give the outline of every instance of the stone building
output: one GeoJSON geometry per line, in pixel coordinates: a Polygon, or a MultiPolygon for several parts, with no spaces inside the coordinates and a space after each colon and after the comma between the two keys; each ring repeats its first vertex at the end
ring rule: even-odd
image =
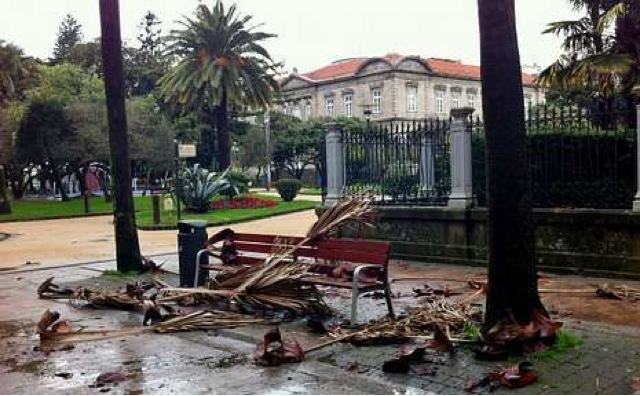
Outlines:
{"type": "MultiPolygon", "coordinates": [[[[363,117],[370,116],[372,120],[417,119],[428,117],[448,117],[450,109],[460,107],[474,107],[477,115],[482,115],[480,67],[464,64],[457,60],[434,58],[427,59],[416,56],[405,56],[393,52],[382,57],[342,59],[316,70],[301,75],[295,71],[280,82],[282,93],[279,111],[304,119],[318,117],[363,117]]],[[[525,101],[524,106],[535,105],[544,101],[543,90],[534,86],[534,75],[522,73],[525,101]]]]}

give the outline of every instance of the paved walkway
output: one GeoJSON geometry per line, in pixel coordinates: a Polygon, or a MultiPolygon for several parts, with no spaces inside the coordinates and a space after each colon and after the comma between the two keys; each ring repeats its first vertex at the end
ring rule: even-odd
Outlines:
{"type": "MultiPolygon", "coordinates": [[[[0,223],[0,234],[10,234],[9,238],[0,240],[0,271],[20,268],[26,266],[30,268],[55,266],[102,260],[112,260],[115,256],[114,230],[111,216],[100,216],[69,219],[22,222],[0,223]]],[[[315,211],[311,210],[227,226],[207,228],[210,235],[228,226],[236,231],[288,235],[303,235],[316,219],[315,211]]],[[[146,231],[138,230],[142,254],[149,255],[176,252],[177,231],[146,231]]]]}
{"type": "MultiPolygon", "coordinates": [[[[237,394],[463,394],[464,385],[498,365],[508,362],[489,363],[476,361],[470,352],[461,348],[454,357],[433,356],[435,371],[432,375],[385,374],[381,369],[382,362],[395,356],[397,346],[354,347],[348,344],[337,344],[310,354],[305,362],[272,368],[255,367],[251,362],[252,350],[267,328],[256,326],[216,332],[189,332],[165,335],[147,334],[76,344],[72,350],[44,354],[36,349],[35,325],[45,308],[55,309],[75,327],[86,326],[87,330],[120,328],[140,325],[140,314],[110,310],[73,309],[65,300],[55,301],[38,300],[35,293],[38,284],[45,278],[55,275],[58,282],[73,285],[106,282],[105,278],[95,279],[103,270],[115,268],[113,261],[56,269],[0,273],[0,348],[3,352],[0,362],[0,393],[97,394],[101,393],[192,394],[230,393],[237,394]],[[119,371],[127,378],[122,384],[95,389],[95,379],[100,373],[119,371]]],[[[637,329],[563,318],[566,328],[583,338],[584,344],[548,360],[534,360],[534,368],[540,375],[538,382],[526,388],[497,392],[521,394],[628,394],[632,378],[640,376],[640,340],[637,329]]],[[[421,266],[395,263],[393,277],[409,276],[424,273],[464,277],[482,273],[479,269],[449,266],[421,266]]],[[[308,332],[302,321],[282,325],[284,337],[296,337],[305,348],[323,342],[321,338],[308,332]]],[[[385,308],[380,300],[361,298],[362,320],[383,316],[385,308]]],[[[345,293],[328,296],[328,303],[340,313],[347,314],[350,301],[345,293]]],[[[393,298],[397,311],[418,303],[413,297],[393,298]]],[[[398,282],[392,287],[394,292],[408,293],[420,282],[398,282]]],[[[176,256],[161,257],[169,268],[176,268],[176,256]]],[[[571,284],[575,277],[558,277],[558,283],[571,284]]],[[[583,297],[591,302],[615,303],[607,300],[583,297]]],[[[626,302],[618,310],[629,309],[637,304],[626,302]]],[[[546,300],[547,307],[554,301],[565,299],[557,296],[546,300]]],[[[114,285],[124,281],[111,278],[114,285]]],[[[628,310],[627,316],[638,315],[628,310]]]]}

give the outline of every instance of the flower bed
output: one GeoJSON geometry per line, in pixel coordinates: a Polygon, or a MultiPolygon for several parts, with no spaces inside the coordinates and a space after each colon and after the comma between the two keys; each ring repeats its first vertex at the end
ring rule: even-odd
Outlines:
{"type": "Polygon", "coordinates": [[[274,207],[279,203],[275,200],[273,200],[255,197],[235,197],[230,200],[228,199],[220,199],[213,201],[210,205],[211,209],[252,209],[274,207]]]}

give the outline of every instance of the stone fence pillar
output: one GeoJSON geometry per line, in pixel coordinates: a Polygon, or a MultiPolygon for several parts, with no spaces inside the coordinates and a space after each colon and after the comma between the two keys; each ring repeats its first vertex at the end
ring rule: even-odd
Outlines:
{"type": "Polygon", "coordinates": [[[472,161],[471,138],[471,130],[468,123],[469,116],[473,113],[474,109],[466,107],[451,110],[452,121],[450,129],[451,143],[450,163],[451,173],[451,193],[449,197],[448,206],[456,208],[467,208],[472,206],[473,202],[472,179],[472,161]]]}
{"type": "Polygon", "coordinates": [[[634,198],[632,209],[635,212],[640,212],[640,105],[637,105],[636,108],[637,123],[636,140],[637,160],[636,158],[637,182],[637,192],[634,198]]]}
{"type": "Polygon", "coordinates": [[[335,205],[344,197],[345,169],[343,138],[343,131],[341,126],[335,123],[327,123],[325,126],[326,137],[325,141],[326,147],[326,166],[327,188],[327,195],[325,199],[324,206],[330,207],[335,205]]]}

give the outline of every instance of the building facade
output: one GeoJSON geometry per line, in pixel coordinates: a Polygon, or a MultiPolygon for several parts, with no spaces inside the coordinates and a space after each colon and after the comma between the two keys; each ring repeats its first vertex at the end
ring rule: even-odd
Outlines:
{"type": "MultiPolygon", "coordinates": [[[[369,117],[373,120],[418,119],[430,117],[448,117],[451,108],[470,107],[476,109],[475,115],[482,115],[482,98],[479,66],[467,65],[455,60],[401,55],[393,53],[383,57],[343,59],[311,72],[300,74],[295,71],[281,81],[281,100],[279,104],[279,111],[304,119],[322,117],[369,117]]],[[[522,106],[536,105],[544,101],[544,91],[534,85],[535,77],[524,72],[522,76],[525,102],[522,106]]]]}

